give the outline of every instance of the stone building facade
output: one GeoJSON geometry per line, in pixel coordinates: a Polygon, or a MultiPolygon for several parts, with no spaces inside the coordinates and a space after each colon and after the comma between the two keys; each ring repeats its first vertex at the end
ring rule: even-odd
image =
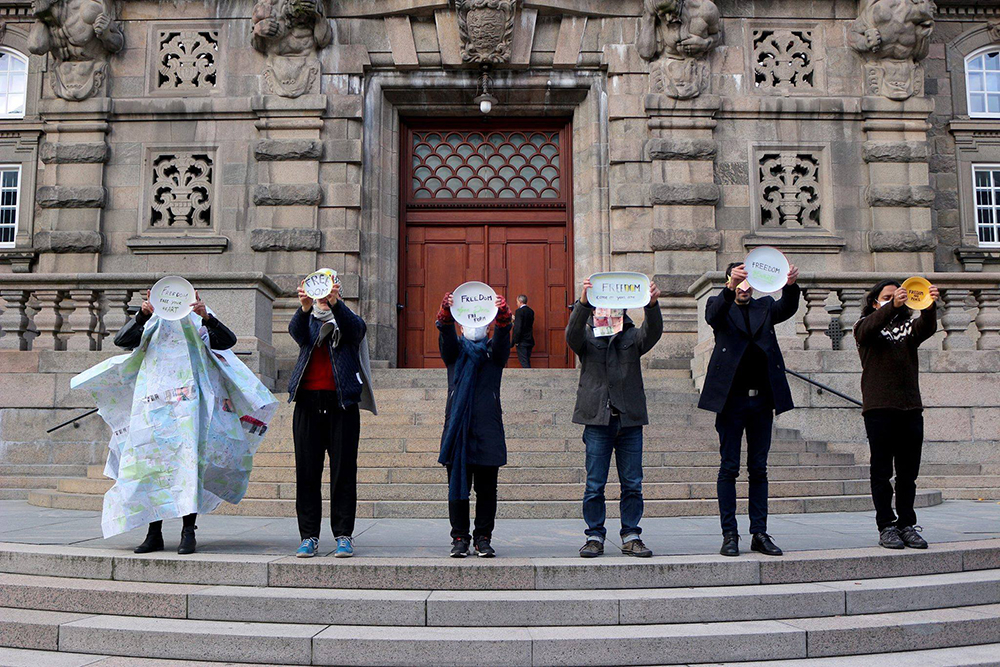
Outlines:
{"type": "MultiPolygon", "coordinates": [[[[697,302],[688,287],[759,245],[778,246],[808,274],[893,274],[998,271],[1000,263],[1000,41],[1000,0],[361,0],[232,0],[225,2],[151,2],[147,0],[0,0],[0,112],[0,284],[18,274],[199,275],[206,281],[262,273],[261,286],[231,292],[276,336],[258,335],[260,353],[285,358],[291,343],[283,333],[299,277],[323,266],[339,271],[347,299],[367,317],[372,358],[388,365],[421,365],[422,356],[405,352],[426,346],[441,287],[479,276],[509,295],[526,290],[540,307],[549,365],[573,363],[557,339],[578,284],[592,272],[615,269],[647,272],[661,285],[666,337],[654,352],[656,365],[686,367],[697,342],[697,302]],[[273,315],[254,304],[274,298],[273,315]]],[[[85,286],[5,299],[0,344],[22,350],[34,336],[56,350],[67,346],[65,332],[93,326],[103,313],[142,298],[137,289],[124,292],[115,307],[85,286]]],[[[110,324],[83,337],[83,345],[98,350],[110,324]]]]}

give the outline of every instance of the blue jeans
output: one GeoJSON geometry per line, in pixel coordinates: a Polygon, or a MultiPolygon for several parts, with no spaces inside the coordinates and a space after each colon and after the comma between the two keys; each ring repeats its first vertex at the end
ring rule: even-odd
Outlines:
{"type": "Polygon", "coordinates": [[[736,514],[736,481],[740,471],[741,445],[745,431],[747,442],[748,462],[750,534],[767,533],[768,493],[767,460],[771,442],[774,413],[770,400],[764,397],[730,397],[723,410],[716,418],[716,428],[720,437],[720,448],[721,462],[717,482],[717,493],[723,534],[738,533],[736,514]]]}
{"type": "Polygon", "coordinates": [[[607,531],[604,525],[606,516],[605,489],[608,477],[612,452],[614,452],[621,488],[620,510],[621,518],[621,537],[640,534],[639,522],[643,514],[642,479],[643,475],[642,462],[642,426],[621,428],[619,416],[612,416],[608,426],[586,426],[583,435],[586,451],[586,487],[583,502],[583,516],[588,526],[586,534],[604,540],[607,531]]]}

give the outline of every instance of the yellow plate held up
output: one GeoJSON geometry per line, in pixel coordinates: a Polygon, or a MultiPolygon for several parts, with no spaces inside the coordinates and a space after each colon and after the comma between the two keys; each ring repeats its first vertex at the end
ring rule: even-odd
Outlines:
{"type": "Polygon", "coordinates": [[[912,277],[903,282],[902,287],[907,290],[907,306],[915,310],[923,310],[929,307],[933,302],[929,290],[931,285],[927,280],[921,277],[912,277]]]}

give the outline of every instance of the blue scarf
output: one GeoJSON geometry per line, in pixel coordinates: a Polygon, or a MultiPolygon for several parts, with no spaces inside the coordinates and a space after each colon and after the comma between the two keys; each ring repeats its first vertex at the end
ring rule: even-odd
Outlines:
{"type": "Polygon", "coordinates": [[[452,466],[449,484],[449,501],[470,499],[466,466],[467,462],[468,443],[472,419],[475,389],[479,369],[488,356],[488,347],[489,339],[473,342],[463,337],[459,339],[462,349],[454,367],[455,388],[451,398],[451,407],[442,436],[439,463],[452,466]]]}

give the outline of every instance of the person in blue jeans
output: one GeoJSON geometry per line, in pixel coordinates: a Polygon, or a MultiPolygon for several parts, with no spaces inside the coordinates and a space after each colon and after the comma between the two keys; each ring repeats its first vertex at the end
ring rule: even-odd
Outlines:
{"type": "Polygon", "coordinates": [[[620,501],[622,552],[629,556],[650,557],[653,552],[642,543],[639,524],[643,513],[642,480],[642,450],[643,426],[649,423],[639,358],[653,348],[662,335],[663,323],[658,301],[660,291],[655,284],[650,284],[650,300],[644,311],[644,322],[637,328],[625,312],[619,310],[595,309],[586,298],[592,283],[586,280],[580,298],[574,305],[566,331],[568,345],[580,359],[581,371],[573,422],[585,426],[583,440],[585,444],[587,480],[583,503],[583,515],[587,525],[585,545],[580,549],[581,557],[590,558],[602,555],[604,551],[606,510],[605,491],[612,453],[614,453],[621,487],[620,501]]]}

